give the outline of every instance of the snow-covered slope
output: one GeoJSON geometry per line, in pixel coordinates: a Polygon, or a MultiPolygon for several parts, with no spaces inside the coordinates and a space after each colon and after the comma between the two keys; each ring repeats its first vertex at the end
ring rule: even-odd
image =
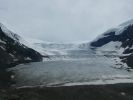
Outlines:
{"type": "Polygon", "coordinates": [[[133,47],[133,20],[131,20],[127,22],[122,24],[116,28],[112,29],[111,29],[107,31],[103,34],[98,37],[93,41],[90,44],[91,47],[94,48],[102,49],[103,47],[103,50],[106,50],[105,47],[107,48],[111,48],[107,50],[116,50],[116,51],[122,48],[123,48],[123,52],[121,53],[125,54],[128,54],[133,52],[129,52],[133,49],[132,45],[133,47]]]}
{"type": "Polygon", "coordinates": [[[4,25],[0,23],[0,58],[1,56],[0,63],[0,64],[3,68],[3,65],[8,64],[8,65],[22,63],[29,61],[27,62],[34,61],[40,61],[42,60],[42,56],[39,53],[32,49],[27,46],[24,45],[24,39],[23,39],[18,35],[14,33],[7,29],[4,25]]]}
{"type": "Polygon", "coordinates": [[[133,62],[131,65],[131,63],[133,60],[131,60],[133,57],[132,58],[133,52],[133,20],[130,20],[120,25],[116,28],[111,29],[107,31],[98,37],[93,41],[92,42],[87,44],[88,46],[88,48],[90,48],[96,51],[97,52],[103,53],[114,54],[122,56],[125,56],[125,58],[123,57],[121,58],[124,58],[124,62],[128,62],[127,64],[130,66],[133,66],[133,62]],[[129,58],[130,60],[130,65],[129,63],[129,58]]]}

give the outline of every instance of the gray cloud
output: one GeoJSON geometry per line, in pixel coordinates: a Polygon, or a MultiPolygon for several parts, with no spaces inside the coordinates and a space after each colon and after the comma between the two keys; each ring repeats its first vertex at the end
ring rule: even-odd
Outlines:
{"type": "Polygon", "coordinates": [[[120,24],[125,21],[133,18],[133,14],[132,12],[133,8],[132,3],[133,5],[133,0],[25,0],[27,1],[21,0],[0,0],[0,8],[4,8],[5,9],[0,9],[0,21],[3,23],[13,31],[20,34],[20,35],[28,37],[41,39],[47,41],[62,42],[83,41],[90,41],[94,39],[95,37],[108,29],[116,26],[120,24]]]}

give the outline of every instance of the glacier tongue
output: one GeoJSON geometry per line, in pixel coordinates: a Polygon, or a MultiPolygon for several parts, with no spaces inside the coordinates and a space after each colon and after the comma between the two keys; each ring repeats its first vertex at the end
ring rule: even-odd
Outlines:
{"type": "Polygon", "coordinates": [[[25,45],[27,45],[39,52],[43,55],[47,55],[45,54],[50,55],[67,55],[67,51],[72,50],[79,50],[80,48],[79,47],[79,43],[57,43],[44,41],[35,39],[27,38],[26,39],[26,40],[28,44],[25,45]]]}

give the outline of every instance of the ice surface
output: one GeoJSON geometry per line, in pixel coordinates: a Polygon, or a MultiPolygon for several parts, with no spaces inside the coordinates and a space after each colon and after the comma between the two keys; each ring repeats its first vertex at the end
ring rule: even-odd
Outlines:
{"type": "Polygon", "coordinates": [[[81,43],[75,43],[77,42],[73,43],[57,43],[44,41],[35,39],[27,38],[25,38],[27,42],[26,45],[30,47],[31,48],[32,48],[37,51],[43,55],[47,55],[51,56],[56,55],[67,55],[68,54],[67,51],[72,50],[76,50],[80,49],[79,46],[81,43]]]}
{"type": "Polygon", "coordinates": [[[34,63],[23,65],[19,65],[14,68],[8,70],[15,72],[14,80],[18,83],[14,86],[18,87],[29,86],[61,86],[65,85],[67,86],[72,85],[76,85],[83,84],[81,85],[90,84],[109,84],[129,81],[130,82],[132,81],[133,83],[133,75],[132,71],[130,72],[129,72],[124,69],[118,69],[122,66],[119,66],[119,68],[114,68],[117,66],[115,61],[114,58],[110,57],[100,56],[96,55],[92,55],[85,59],[77,59],[79,58],[72,60],[65,60],[59,61],[61,60],[53,61],[47,61],[38,63],[34,63]]]}

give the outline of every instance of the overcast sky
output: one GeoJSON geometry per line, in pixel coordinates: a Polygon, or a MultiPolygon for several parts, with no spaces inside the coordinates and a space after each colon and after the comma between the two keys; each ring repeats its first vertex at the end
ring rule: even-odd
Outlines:
{"type": "Polygon", "coordinates": [[[108,29],[116,26],[127,20],[133,19],[133,0],[0,0],[0,21],[4,24],[11,30],[22,36],[40,39],[45,41],[60,42],[65,42],[84,41],[89,41],[93,40],[96,36],[102,33],[108,29]]]}

